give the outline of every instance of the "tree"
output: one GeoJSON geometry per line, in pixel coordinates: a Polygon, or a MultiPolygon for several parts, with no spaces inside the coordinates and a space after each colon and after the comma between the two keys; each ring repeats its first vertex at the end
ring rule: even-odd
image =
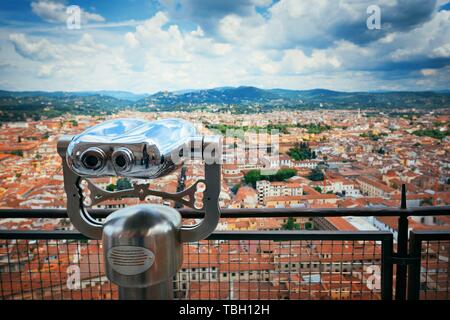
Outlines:
{"type": "Polygon", "coordinates": [[[322,188],[321,188],[318,186],[314,187],[314,188],[317,192],[322,193],[322,188]]]}
{"type": "Polygon", "coordinates": [[[300,224],[296,223],[293,217],[289,217],[286,223],[282,225],[282,229],[285,230],[299,230],[300,228],[300,224]]]}
{"type": "Polygon", "coordinates": [[[312,223],[311,222],[307,222],[304,224],[304,228],[308,230],[312,229],[312,223]]]}
{"type": "Polygon", "coordinates": [[[418,136],[426,136],[437,139],[441,140],[450,135],[450,130],[446,130],[442,131],[438,129],[425,129],[421,130],[417,130],[412,133],[418,136]]]}
{"type": "Polygon", "coordinates": [[[256,187],[256,182],[260,180],[261,180],[261,171],[259,170],[250,170],[244,177],[244,182],[245,180],[246,184],[251,184],[255,189],[256,187]]]}
{"type": "Polygon", "coordinates": [[[327,125],[311,123],[305,125],[303,124],[296,125],[299,127],[308,129],[307,130],[307,133],[310,134],[319,134],[325,131],[331,130],[332,128],[331,126],[327,125]]]}
{"type": "Polygon", "coordinates": [[[368,133],[364,133],[360,134],[360,137],[368,138],[373,141],[377,141],[381,138],[379,137],[386,134],[374,134],[373,131],[369,131],[368,133]]]}
{"type": "Polygon", "coordinates": [[[255,189],[256,187],[256,182],[261,180],[276,181],[284,181],[296,175],[297,173],[295,169],[285,168],[287,169],[281,169],[277,171],[274,175],[262,175],[260,170],[251,170],[244,176],[244,180],[246,184],[251,184],[255,189]]]}
{"type": "Polygon", "coordinates": [[[24,156],[23,153],[23,151],[21,150],[14,150],[9,153],[11,154],[22,157],[24,156]]]}
{"type": "Polygon", "coordinates": [[[431,198],[424,198],[426,199],[422,199],[420,202],[420,206],[432,206],[433,204],[433,199],[431,198]]]}
{"type": "Polygon", "coordinates": [[[303,160],[314,159],[316,156],[314,151],[313,153],[309,147],[309,144],[305,142],[301,142],[296,144],[295,148],[292,148],[286,153],[296,161],[303,160]]]}
{"type": "Polygon", "coordinates": [[[130,181],[126,178],[121,178],[117,180],[117,190],[122,190],[131,189],[132,187],[132,185],[130,181]]]}
{"type": "Polygon", "coordinates": [[[275,175],[275,180],[278,181],[284,181],[296,175],[297,173],[295,169],[286,168],[286,169],[279,169],[275,175]]]}
{"type": "Polygon", "coordinates": [[[112,192],[116,189],[116,185],[111,183],[112,184],[107,185],[106,190],[112,192]]]}
{"type": "Polygon", "coordinates": [[[312,180],[313,181],[323,181],[324,179],[324,175],[320,168],[316,167],[317,168],[312,169],[309,175],[308,174],[308,179],[312,180]]]}
{"type": "Polygon", "coordinates": [[[238,191],[241,186],[242,185],[238,184],[234,186],[231,188],[231,191],[235,194],[237,194],[238,191]]]}

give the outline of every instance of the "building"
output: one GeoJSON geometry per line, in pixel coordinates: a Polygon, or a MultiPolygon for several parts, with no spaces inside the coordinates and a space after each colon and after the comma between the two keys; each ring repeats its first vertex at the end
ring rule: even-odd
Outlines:
{"type": "Polygon", "coordinates": [[[363,176],[356,178],[356,180],[359,184],[361,192],[365,195],[372,197],[385,197],[387,198],[399,191],[397,191],[378,180],[372,178],[366,177],[361,177],[363,176]]]}
{"type": "Polygon", "coordinates": [[[241,170],[237,165],[238,164],[223,164],[222,168],[223,176],[224,181],[231,187],[232,187],[241,183],[241,182],[244,177],[244,175],[241,170]]]}
{"type": "Polygon", "coordinates": [[[261,180],[256,182],[256,188],[258,192],[258,202],[263,205],[265,197],[284,196],[296,196],[303,195],[303,187],[301,184],[293,182],[285,183],[287,182],[270,182],[266,180],[261,180]]]}
{"type": "Polygon", "coordinates": [[[334,205],[337,203],[337,196],[333,194],[310,194],[312,195],[292,196],[276,196],[266,197],[264,201],[265,205],[270,208],[285,207],[290,207],[309,206],[314,204],[323,205],[325,204],[334,205]]]}

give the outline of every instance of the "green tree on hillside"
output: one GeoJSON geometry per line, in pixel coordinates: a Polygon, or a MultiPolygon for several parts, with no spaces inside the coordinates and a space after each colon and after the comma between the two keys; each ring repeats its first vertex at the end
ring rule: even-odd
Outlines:
{"type": "Polygon", "coordinates": [[[308,179],[312,180],[313,181],[323,181],[324,179],[324,175],[321,169],[317,167],[313,169],[312,169],[309,175],[308,174],[308,179]]]}
{"type": "Polygon", "coordinates": [[[309,144],[305,142],[301,142],[296,144],[295,148],[292,148],[286,153],[296,161],[303,160],[315,159],[317,157],[316,156],[315,152],[311,151],[311,148],[309,148],[309,144]]]}
{"type": "Polygon", "coordinates": [[[274,179],[276,181],[284,181],[296,175],[296,173],[297,173],[295,169],[285,168],[287,169],[281,169],[276,172],[274,179]]]}
{"type": "Polygon", "coordinates": [[[251,170],[244,176],[244,180],[246,184],[250,184],[255,188],[256,186],[256,182],[261,180],[261,171],[259,170],[251,170]]]}

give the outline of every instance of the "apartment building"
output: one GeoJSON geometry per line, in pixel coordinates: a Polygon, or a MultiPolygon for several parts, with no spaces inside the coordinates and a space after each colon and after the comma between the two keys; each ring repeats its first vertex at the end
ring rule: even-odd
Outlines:
{"type": "Polygon", "coordinates": [[[310,194],[312,195],[294,196],[278,196],[266,197],[264,200],[265,205],[270,208],[285,207],[297,207],[301,206],[322,205],[335,205],[338,199],[335,194],[310,194]]]}
{"type": "Polygon", "coordinates": [[[301,184],[293,182],[289,183],[283,182],[272,182],[265,180],[261,180],[256,183],[256,187],[258,194],[258,201],[260,204],[264,204],[264,200],[266,197],[287,196],[299,196],[303,195],[303,187],[301,184]]]}
{"type": "Polygon", "coordinates": [[[319,187],[324,194],[330,192],[335,193],[339,193],[346,196],[353,197],[357,197],[361,195],[360,190],[356,187],[356,183],[348,179],[339,178],[335,179],[328,179],[324,181],[312,183],[311,185],[314,187],[319,187]]]}
{"type": "Polygon", "coordinates": [[[372,178],[360,176],[356,180],[359,184],[361,192],[365,195],[372,197],[389,197],[398,191],[390,187],[378,180],[372,178]]]}

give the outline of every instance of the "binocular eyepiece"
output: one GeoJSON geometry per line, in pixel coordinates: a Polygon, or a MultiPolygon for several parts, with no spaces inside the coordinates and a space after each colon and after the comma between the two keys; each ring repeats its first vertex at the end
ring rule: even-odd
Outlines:
{"type": "Polygon", "coordinates": [[[103,151],[102,149],[95,147],[91,147],[84,151],[81,155],[81,160],[83,164],[84,167],[88,170],[99,171],[103,169],[106,163],[106,155],[103,151]]]}
{"type": "Polygon", "coordinates": [[[111,176],[122,176],[138,178],[156,178],[167,174],[174,170],[186,159],[213,161],[220,161],[219,157],[221,153],[221,140],[219,136],[202,136],[198,134],[194,126],[189,122],[179,119],[165,119],[152,122],[138,119],[114,119],[95,126],[74,137],[70,142],[67,149],[66,160],[70,168],[78,175],[88,177],[111,176]]]}
{"type": "MultiPolygon", "coordinates": [[[[85,170],[91,170],[93,174],[102,172],[106,165],[107,161],[107,156],[105,152],[100,148],[96,147],[90,147],[84,151],[81,155],[80,159],[83,166],[85,170]]],[[[125,147],[119,147],[115,148],[111,155],[112,164],[116,173],[120,173],[122,174],[130,171],[133,166],[134,162],[134,156],[131,150],[125,147]]]]}
{"type": "Polygon", "coordinates": [[[114,168],[117,173],[125,173],[131,170],[134,162],[134,157],[132,152],[127,148],[123,147],[119,147],[113,152],[111,157],[114,168]]]}

